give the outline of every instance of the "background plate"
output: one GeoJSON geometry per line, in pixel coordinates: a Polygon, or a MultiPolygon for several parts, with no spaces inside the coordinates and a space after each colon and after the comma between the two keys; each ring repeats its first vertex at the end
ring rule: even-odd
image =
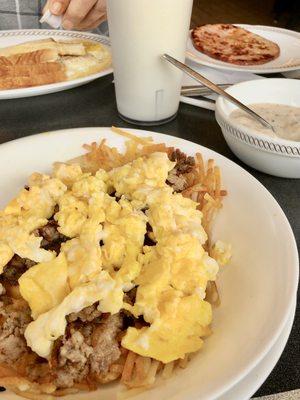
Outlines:
{"type": "Polygon", "coordinates": [[[196,50],[192,42],[191,36],[189,35],[187,46],[187,58],[200,64],[220,69],[239,71],[245,71],[264,74],[285,72],[300,69],[300,33],[285,29],[274,27],[254,25],[233,24],[242,27],[252,32],[268,39],[278,44],[280,48],[280,56],[276,59],[265,64],[253,66],[241,66],[223,62],[210,57],[196,50]]]}
{"type": "MultiPolygon", "coordinates": [[[[72,31],[56,30],[43,30],[35,29],[33,30],[14,30],[0,31],[0,48],[15,45],[24,42],[44,39],[48,37],[52,37],[60,39],[78,39],[95,41],[109,47],[109,39],[105,36],[95,34],[72,31]]],[[[47,94],[61,91],[73,88],[85,84],[105,75],[112,73],[112,68],[108,68],[98,73],[74,80],[39,86],[25,88],[5,90],[0,90],[0,99],[8,99],[28,97],[47,94]]]]}

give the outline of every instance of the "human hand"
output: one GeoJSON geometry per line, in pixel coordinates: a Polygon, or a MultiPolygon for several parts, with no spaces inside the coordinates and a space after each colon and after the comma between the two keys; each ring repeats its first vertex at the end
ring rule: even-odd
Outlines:
{"type": "Polygon", "coordinates": [[[53,15],[64,15],[62,25],[64,29],[70,30],[74,29],[83,30],[87,30],[96,28],[102,22],[106,19],[106,0],[48,0],[44,10],[49,9],[53,15]]]}

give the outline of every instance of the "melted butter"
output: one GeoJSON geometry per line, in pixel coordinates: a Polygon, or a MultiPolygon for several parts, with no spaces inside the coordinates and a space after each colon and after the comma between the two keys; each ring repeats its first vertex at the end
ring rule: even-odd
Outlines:
{"type": "MultiPolygon", "coordinates": [[[[248,106],[250,108],[270,123],[274,128],[277,136],[283,139],[294,141],[300,141],[300,107],[289,106],[280,104],[262,103],[260,104],[252,104],[248,106]]],[[[258,122],[242,110],[235,110],[230,115],[230,120],[256,131],[257,133],[261,133],[273,137],[275,137],[274,133],[269,129],[263,126],[258,122]]]]}

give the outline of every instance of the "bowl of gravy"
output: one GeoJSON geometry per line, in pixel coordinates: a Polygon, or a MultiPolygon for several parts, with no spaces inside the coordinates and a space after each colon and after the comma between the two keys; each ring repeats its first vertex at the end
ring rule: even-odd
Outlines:
{"type": "Polygon", "coordinates": [[[220,96],[216,103],[216,119],[221,128],[227,143],[236,156],[248,165],[263,172],[277,176],[291,178],[300,178],[300,81],[292,79],[270,78],[244,82],[231,86],[226,91],[237,98],[260,115],[273,126],[275,133],[262,125],[246,113],[220,96]]]}

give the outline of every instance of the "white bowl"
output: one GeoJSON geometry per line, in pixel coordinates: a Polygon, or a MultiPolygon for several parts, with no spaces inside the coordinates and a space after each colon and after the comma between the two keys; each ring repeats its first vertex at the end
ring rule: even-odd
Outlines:
{"type": "MultiPolygon", "coordinates": [[[[300,142],[274,138],[261,134],[257,133],[253,130],[231,121],[229,117],[230,113],[238,108],[221,96],[216,100],[216,119],[221,128],[226,141],[229,146],[236,156],[248,165],[256,169],[269,174],[281,177],[292,178],[300,178],[300,142]]],[[[244,82],[236,84],[227,89],[226,91],[247,105],[255,103],[274,103],[300,107],[300,81],[291,79],[273,78],[275,79],[263,79],[244,82]]]]}
{"type": "MultiPolygon", "coordinates": [[[[228,189],[228,195],[215,223],[213,236],[233,244],[233,257],[229,265],[221,269],[218,283],[221,299],[221,306],[214,310],[213,327],[214,333],[205,342],[202,350],[194,356],[186,369],[177,371],[172,378],[133,398],[140,400],[155,400],[159,399],[178,400],[213,400],[222,395],[246,376],[267,355],[285,327],[294,306],[298,279],[298,255],[294,236],[286,216],[272,195],[253,177],[238,165],[209,149],[181,139],[152,132],[132,130],[135,134],[148,137],[152,136],[156,142],[164,142],[171,146],[175,146],[190,155],[201,152],[205,160],[212,158],[221,169],[224,188],[228,189]]],[[[52,163],[58,160],[67,160],[82,153],[81,145],[106,138],[109,144],[120,149],[124,147],[124,138],[114,134],[109,128],[79,128],[32,136],[0,145],[0,207],[4,205],[24,184],[29,174],[33,171],[48,172],[52,163]]],[[[78,394],[67,396],[66,400],[115,400],[119,384],[105,385],[97,392],[78,394]]],[[[8,391],[1,395],[7,400],[21,400],[19,397],[8,391]]]]}

